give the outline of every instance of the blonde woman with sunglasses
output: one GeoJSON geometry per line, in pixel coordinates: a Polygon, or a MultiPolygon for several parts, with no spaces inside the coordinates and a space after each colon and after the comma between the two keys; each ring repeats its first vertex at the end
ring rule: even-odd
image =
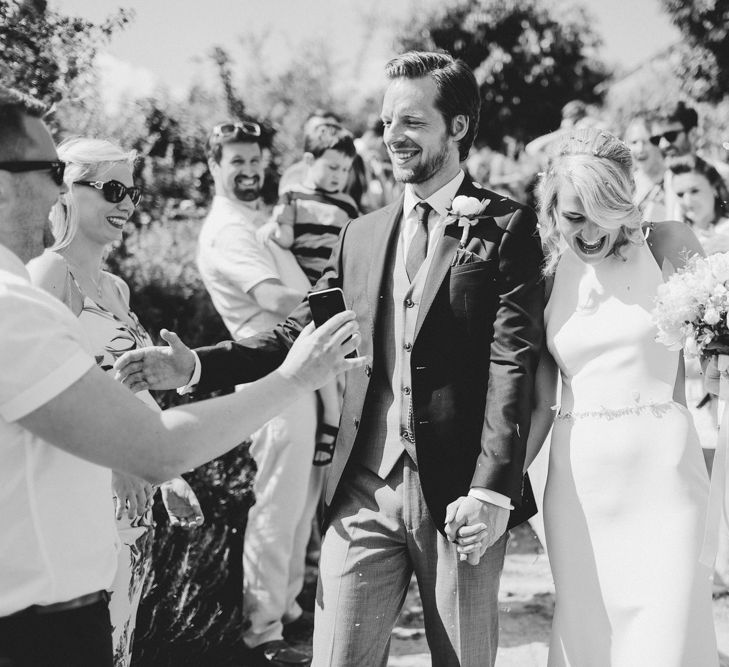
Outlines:
{"type": "MultiPolygon", "coordinates": [[[[152,344],[152,340],[129,306],[129,288],[122,279],[102,269],[103,259],[112,243],[121,239],[124,226],[141,200],[141,189],[133,185],[134,154],[104,140],[77,138],[64,141],[58,148],[59,158],[66,163],[64,179],[68,189],[51,211],[50,220],[55,242],[51,249],[27,265],[33,282],[64,302],[80,320],[92,343],[99,366],[108,372],[117,358],[126,351],[152,344]]],[[[109,606],[113,630],[114,666],[121,667],[129,664],[137,609],[141,596],[143,581],[150,567],[152,537],[151,504],[154,488],[144,480],[115,471],[112,480],[114,505],[109,511],[115,511],[120,544],[117,574],[112,588],[109,606]]],[[[161,485],[162,494],[173,524],[185,526],[201,525],[203,516],[194,494],[182,478],[161,485]]],[[[149,391],[142,391],[135,395],[155,410],[159,409],[149,391]]]]}

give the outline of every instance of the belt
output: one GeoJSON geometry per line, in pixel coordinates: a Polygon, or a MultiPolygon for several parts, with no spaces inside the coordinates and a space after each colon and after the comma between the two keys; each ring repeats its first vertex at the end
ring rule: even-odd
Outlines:
{"type": "Polygon", "coordinates": [[[55,613],[73,610],[91,605],[101,601],[108,602],[109,598],[109,594],[105,589],[77,597],[67,601],[45,605],[34,605],[10,615],[9,617],[24,615],[39,615],[55,613]]]}

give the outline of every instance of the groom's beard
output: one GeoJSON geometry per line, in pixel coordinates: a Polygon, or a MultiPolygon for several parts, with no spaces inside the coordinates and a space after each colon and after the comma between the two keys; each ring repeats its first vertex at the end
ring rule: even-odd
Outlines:
{"type": "MultiPolygon", "coordinates": [[[[448,158],[448,146],[444,142],[440,151],[423,160],[422,153],[420,153],[420,161],[412,166],[402,166],[398,164],[396,160],[391,157],[394,178],[399,182],[406,183],[419,184],[427,181],[434,177],[444,166],[448,158]]],[[[398,144],[392,146],[393,151],[399,148],[406,148],[409,146],[398,144]]]]}

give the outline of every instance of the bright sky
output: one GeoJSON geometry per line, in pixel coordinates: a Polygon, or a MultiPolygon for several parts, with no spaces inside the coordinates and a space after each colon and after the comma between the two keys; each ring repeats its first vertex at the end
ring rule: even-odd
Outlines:
{"type": "MultiPolygon", "coordinates": [[[[266,56],[274,70],[297,52],[297,47],[307,40],[321,42],[331,49],[342,80],[362,82],[370,90],[379,85],[382,66],[391,55],[395,23],[410,15],[414,8],[422,9],[444,0],[50,0],[49,4],[65,13],[99,21],[121,6],[135,10],[136,19],[109,44],[107,62],[121,78],[135,82],[140,94],[148,92],[156,80],[174,90],[183,90],[193,81],[210,75],[206,65],[200,65],[214,45],[223,45],[235,60],[243,55],[239,40],[242,34],[263,35],[268,33],[266,56]],[[374,17],[377,21],[374,30],[368,30],[367,22],[374,17]]],[[[603,57],[610,63],[630,68],[679,39],[679,34],[662,11],[659,0],[550,0],[585,5],[595,20],[595,29],[604,39],[603,57]]]]}

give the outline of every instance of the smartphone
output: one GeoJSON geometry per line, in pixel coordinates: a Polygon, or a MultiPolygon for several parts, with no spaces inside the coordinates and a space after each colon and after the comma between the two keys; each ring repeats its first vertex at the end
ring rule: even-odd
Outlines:
{"type": "MultiPolygon", "coordinates": [[[[321,326],[329,319],[338,313],[342,312],[347,309],[345,304],[343,292],[340,288],[333,288],[315,292],[311,292],[308,296],[308,301],[313,320],[317,328],[321,326]]],[[[355,350],[346,355],[347,358],[354,358],[358,356],[357,350],[355,350]]]]}

